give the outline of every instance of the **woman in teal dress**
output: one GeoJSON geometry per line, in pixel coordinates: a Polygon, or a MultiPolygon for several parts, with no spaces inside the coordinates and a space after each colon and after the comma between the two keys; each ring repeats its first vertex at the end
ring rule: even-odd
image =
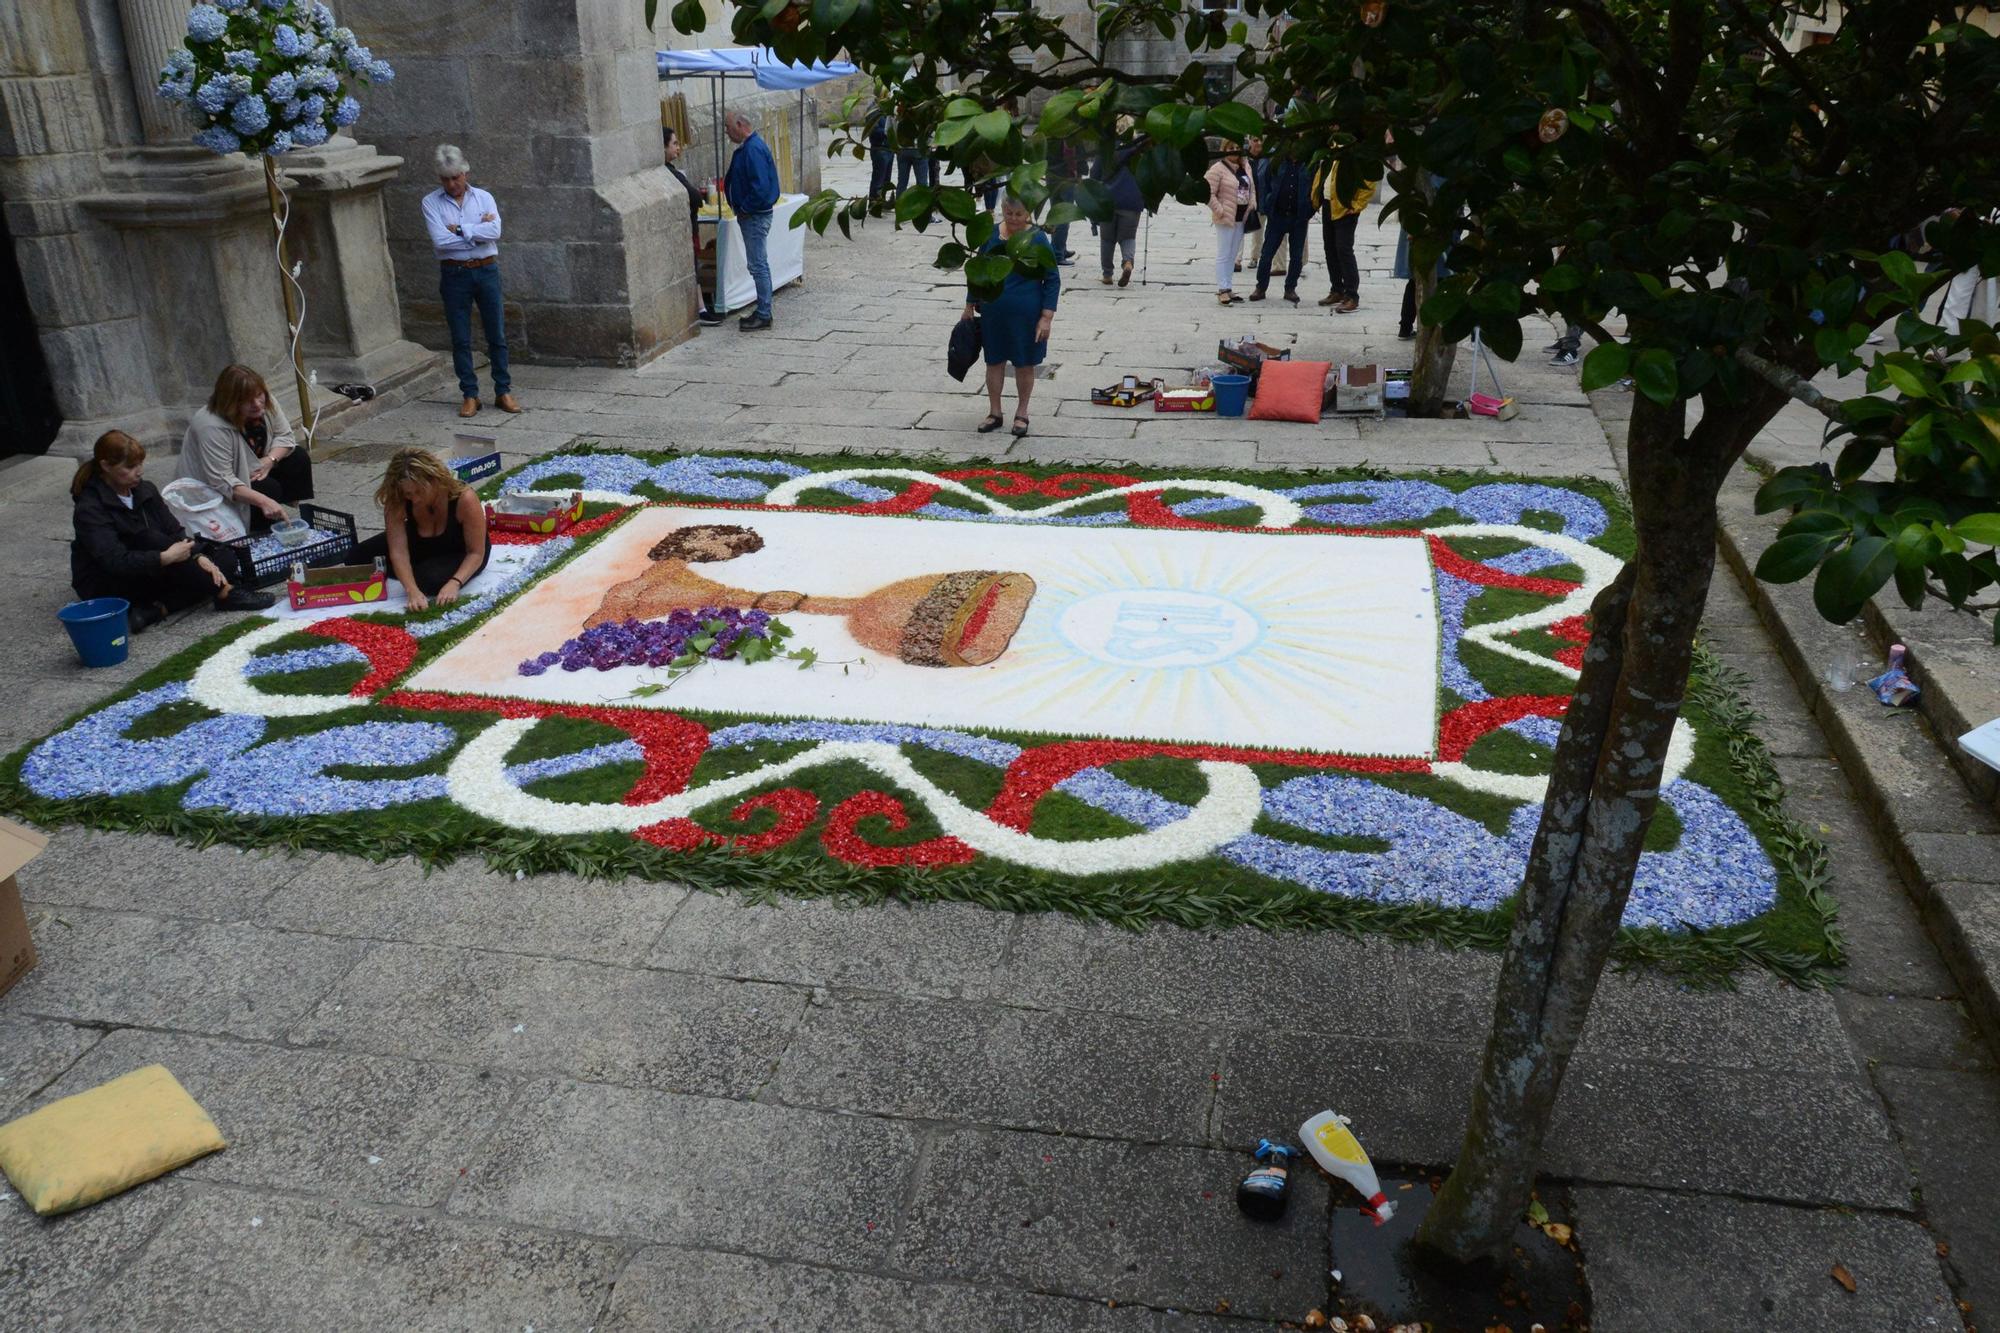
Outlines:
{"type": "Polygon", "coordinates": [[[1025,206],[1010,195],[1004,200],[998,232],[982,247],[981,254],[1001,250],[1009,239],[1024,231],[1032,232],[1031,244],[1046,252],[1047,262],[1038,275],[1017,269],[1009,274],[999,296],[991,301],[967,301],[962,318],[980,316],[990,414],[977,430],[987,434],[1002,427],[1002,395],[1008,363],[1014,365],[1017,403],[1011,434],[1017,438],[1027,435],[1029,427],[1028,408],[1038,366],[1045,357],[1060,286],[1055,252],[1047,235],[1035,227],[1025,206]]]}

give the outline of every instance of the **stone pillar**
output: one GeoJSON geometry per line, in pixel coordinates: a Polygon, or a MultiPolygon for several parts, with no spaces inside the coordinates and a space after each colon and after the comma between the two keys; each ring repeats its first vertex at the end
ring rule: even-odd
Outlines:
{"type": "MultiPolygon", "coordinates": [[[[0,185],[35,324],[65,420],[55,451],[84,453],[100,431],[116,425],[152,445],[175,446],[191,411],[206,399],[219,368],[234,361],[258,367],[276,389],[291,384],[289,346],[260,165],[240,155],[224,158],[186,144],[188,127],[157,115],[156,71],[184,30],[187,0],[115,0],[123,33],[110,24],[112,0],[0,1],[0,185]],[[99,110],[115,85],[131,86],[145,145],[114,146],[99,110]]],[[[383,223],[381,191],[402,163],[344,137],[285,162],[294,183],[294,225],[309,293],[305,348],[323,384],[361,378],[386,391],[438,372],[438,357],[402,338],[383,223]]],[[[347,406],[323,386],[321,402],[347,406]]]]}
{"type": "Polygon", "coordinates": [[[387,195],[388,228],[406,329],[430,347],[448,347],[438,295],[438,265],[420,216],[421,197],[437,186],[429,168],[436,145],[449,142],[464,148],[476,182],[494,194],[503,216],[501,263],[511,353],[517,361],[616,364],[641,363],[690,333],[697,308],[686,199],[662,164],[655,44],[637,0],[432,0],[419,8],[401,0],[342,0],[341,16],[399,71],[394,85],[374,91],[359,129],[410,164],[387,195]]]}
{"type": "Polygon", "coordinates": [[[181,45],[186,33],[190,5],[183,0],[118,0],[118,8],[137,111],[147,145],[185,145],[192,129],[183,111],[156,96],[159,72],[171,51],[181,45]]]}

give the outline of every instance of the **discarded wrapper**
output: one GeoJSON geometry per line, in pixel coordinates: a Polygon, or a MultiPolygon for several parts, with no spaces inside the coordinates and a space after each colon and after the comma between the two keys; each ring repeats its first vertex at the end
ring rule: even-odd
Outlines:
{"type": "Polygon", "coordinates": [[[1261,1138],[1252,1153],[1259,1166],[1240,1182],[1237,1193],[1238,1206],[1246,1215],[1258,1220],[1275,1220],[1282,1216],[1288,1203],[1288,1177],[1291,1160],[1299,1154],[1297,1149],[1261,1138]]]}
{"type": "Polygon", "coordinates": [[[1902,706],[1914,702],[1921,692],[1902,667],[1908,650],[1901,644],[1893,644],[1889,651],[1888,670],[1867,682],[1880,702],[1889,706],[1902,706]]]}
{"type": "Polygon", "coordinates": [[[1349,1120],[1331,1110],[1325,1110],[1306,1120],[1300,1127],[1300,1136],[1307,1150],[1322,1169],[1352,1185],[1366,1202],[1365,1210],[1378,1227],[1394,1216],[1396,1204],[1386,1198],[1368,1155],[1348,1128],[1349,1120]]]}

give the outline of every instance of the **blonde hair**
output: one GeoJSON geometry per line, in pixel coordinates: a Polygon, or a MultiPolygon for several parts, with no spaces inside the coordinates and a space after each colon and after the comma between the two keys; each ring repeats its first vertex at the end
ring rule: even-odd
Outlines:
{"type": "Polygon", "coordinates": [[[270,400],[268,385],[257,372],[242,364],[232,364],[224,369],[219,375],[207,404],[208,410],[223,418],[240,431],[245,426],[244,409],[260,395],[265,398],[268,407],[270,400]]]}
{"type": "Polygon", "coordinates": [[[92,457],[84,461],[75,474],[70,489],[73,497],[78,497],[91,481],[101,476],[106,469],[113,467],[128,467],[143,462],[146,456],[146,450],[142,443],[127,433],[115,429],[102,434],[95,443],[92,457]]]}
{"type": "Polygon", "coordinates": [[[447,504],[453,502],[468,487],[444,462],[438,455],[427,449],[419,447],[400,448],[391,458],[374,497],[377,504],[387,513],[392,505],[403,500],[402,485],[412,483],[425,491],[442,491],[447,504]]]}

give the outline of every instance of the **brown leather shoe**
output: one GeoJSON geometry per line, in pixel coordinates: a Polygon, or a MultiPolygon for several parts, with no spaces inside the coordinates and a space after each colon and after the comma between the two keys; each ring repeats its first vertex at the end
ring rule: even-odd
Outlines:
{"type": "Polygon", "coordinates": [[[481,405],[479,400],[474,397],[465,397],[458,412],[458,416],[463,419],[475,417],[480,410],[481,405]]]}
{"type": "Polygon", "coordinates": [[[504,393],[497,396],[495,400],[495,405],[505,412],[512,414],[519,414],[522,410],[521,406],[511,393],[504,393]]]}

